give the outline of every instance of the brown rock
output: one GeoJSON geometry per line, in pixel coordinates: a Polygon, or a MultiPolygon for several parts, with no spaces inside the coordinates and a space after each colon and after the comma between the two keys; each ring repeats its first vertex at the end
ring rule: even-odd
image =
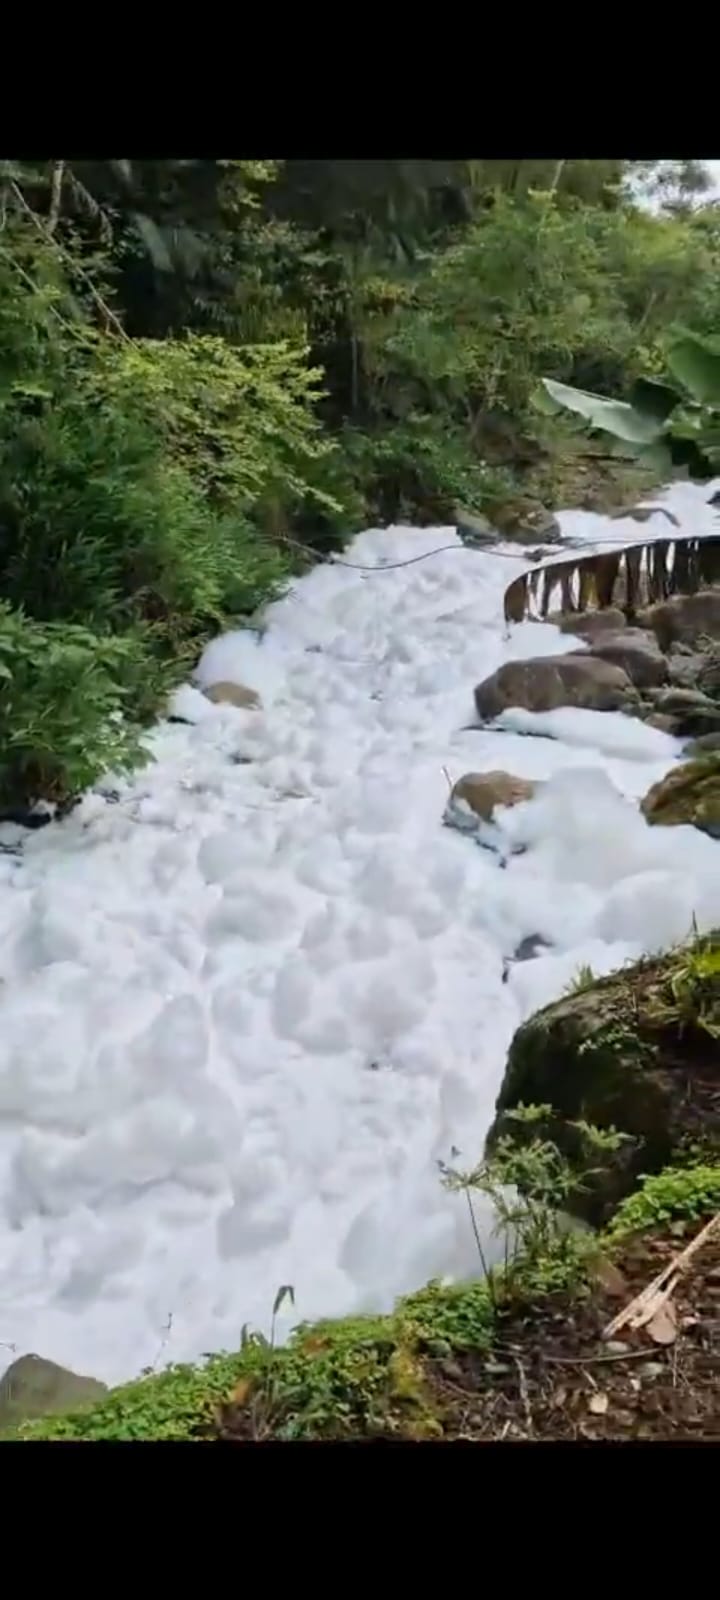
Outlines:
{"type": "Polygon", "coordinates": [[[677,687],[693,689],[699,686],[698,681],[700,674],[708,659],[705,655],[691,652],[680,654],[671,653],[668,659],[669,682],[677,687]]]}
{"type": "Polygon", "coordinates": [[[701,735],[685,747],[684,754],[689,757],[702,757],[708,754],[720,753],[720,731],[701,735]]]}
{"type": "Polygon", "coordinates": [[[483,821],[491,821],[495,806],[513,806],[532,797],[536,791],[537,784],[500,770],[483,773],[468,773],[458,780],[452,790],[449,803],[451,807],[462,801],[483,821]]]}
{"type": "Polygon", "coordinates": [[[668,713],[658,712],[653,712],[643,719],[647,725],[655,728],[663,732],[673,735],[677,732],[678,724],[677,718],[668,713]]]}
{"type": "Polygon", "coordinates": [[[208,699],[215,703],[225,703],[233,705],[239,708],[250,709],[260,708],[262,703],[258,694],[253,690],[241,685],[226,681],[222,681],[208,687],[203,691],[208,699]]]}
{"type": "Polygon", "coordinates": [[[665,683],[668,678],[668,663],[658,647],[654,634],[640,629],[626,628],[623,632],[599,636],[592,643],[591,652],[594,657],[614,663],[623,668],[634,685],[640,689],[665,683]]]}
{"type": "Polygon", "coordinates": [[[654,631],[661,649],[667,650],[674,641],[692,644],[702,636],[720,640],[720,587],[712,590],[702,590],[694,594],[676,596],[650,607],[646,614],[648,624],[654,631]]]}
{"type": "Polygon", "coordinates": [[[475,689],[475,700],[478,713],[483,720],[491,720],[509,707],[520,707],[535,712],[543,712],[567,705],[598,710],[618,710],[639,698],[627,674],[621,667],[588,654],[571,654],[565,656],[537,658],[506,663],[475,689]]]}
{"type": "Polygon", "coordinates": [[[0,1432],[10,1432],[22,1422],[36,1417],[78,1410],[101,1399],[107,1392],[107,1386],[95,1379],[77,1374],[53,1362],[30,1353],[15,1360],[0,1379],[0,1432]]]}
{"type": "Polygon", "coordinates": [[[641,810],[650,824],[665,826],[690,824],[716,839],[720,837],[720,756],[707,752],[705,757],[674,768],[648,791],[641,803],[641,810]]]}
{"type": "Polygon", "coordinates": [[[607,633],[616,633],[626,627],[626,619],[624,613],[617,607],[583,613],[560,612],[549,615],[547,620],[554,623],[565,633],[570,633],[582,638],[592,640],[607,633]]]}

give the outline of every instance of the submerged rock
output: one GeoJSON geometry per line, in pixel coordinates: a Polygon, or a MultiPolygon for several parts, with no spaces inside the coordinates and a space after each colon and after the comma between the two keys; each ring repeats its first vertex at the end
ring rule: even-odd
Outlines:
{"type": "Polygon", "coordinates": [[[701,1138],[709,1145],[720,1139],[720,1058],[716,1030],[720,1030],[720,932],[687,947],[591,982],[542,1009],[520,1027],[513,1039],[487,1148],[491,1149],[501,1134],[512,1133],[516,1139],[521,1126],[505,1114],[521,1105],[550,1105],[552,1113],[542,1125],[542,1135],[554,1141],[571,1161],[578,1156],[579,1144],[575,1123],[581,1119],[604,1129],[612,1127],[631,1137],[613,1153],[600,1153],[597,1165],[602,1168],[572,1200],[572,1211],[595,1224],[603,1222],[620,1199],[632,1190],[639,1175],[661,1171],[685,1141],[701,1138]]]}
{"type": "Polygon", "coordinates": [[[535,712],[550,711],[562,706],[571,706],[602,711],[621,710],[638,701],[638,695],[626,672],[619,665],[599,659],[588,653],[507,662],[475,689],[475,701],[478,713],[484,721],[491,720],[510,707],[519,707],[535,712]]]}
{"type": "Polygon", "coordinates": [[[720,753],[709,751],[699,759],[688,762],[672,770],[650,788],[641,803],[641,809],[649,824],[665,826],[691,824],[714,838],[720,838],[720,753]]]}
{"type": "Polygon", "coordinates": [[[456,814],[467,819],[467,823],[472,826],[472,818],[467,816],[468,810],[475,817],[487,822],[491,821],[496,806],[512,806],[532,798],[538,787],[535,782],[517,777],[505,771],[497,770],[484,773],[468,773],[458,780],[453,787],[446,811],[446,820],[464,826],[456,814]]]}
{"type": "Polygon", "coordinates": [[[19,1358],[11,1364],[0,1381],[0,1434],[14,1429],[22,1422],[31,1418],[77,1410],[96,1401],[107,1392],[107,1386],[98,1380],[77,1374],[51,1361],[46,1360],[33,1353],[19,1358]]]}
{"type": "Polygon", "coordinates": [[[207,699],[215,703],[227,703],[239,708],[248,709],[259,709],[262,703],[258,692],[239,684],[225,681],[221,681],[207,687],[203,691],[207,699]]]}
{"type": "Polygon", "coordinates": [[[541,934],[533,934],[521,939],[508,963],[524,962],[535,959],[540,954],[542,950],[551,948],[551,942],[541,934]]]}

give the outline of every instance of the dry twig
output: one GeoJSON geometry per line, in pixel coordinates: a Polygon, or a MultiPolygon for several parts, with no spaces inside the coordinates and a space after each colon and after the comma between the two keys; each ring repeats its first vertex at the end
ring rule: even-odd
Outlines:
{"type": "Polygon", "coordinates": [[[675,1256],[646,1288],[621,1310],[604,1329],[602,1337],[607,1340],[627,1325],[636,1331],[647,1325],[666,1305],[692,1257],[710,1237],[720,1221],[720,1213],[717,1213],[685,1248],[675,1256]]]}

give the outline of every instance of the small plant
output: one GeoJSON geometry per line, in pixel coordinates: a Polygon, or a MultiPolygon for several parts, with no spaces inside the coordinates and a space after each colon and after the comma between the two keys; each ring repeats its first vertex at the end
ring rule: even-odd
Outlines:
{"type": "Polygon", "coordinates": [[[629,402],[607,398],[545,377],[541,393],[534,398],[541,409],[552,412],[565,408],[584,419],[586,423],[620,441],[624,452],[655,463],[666,472],[673,466],[687,469],[694,478],[705,479],[715,476],[720,462],[720,340],[675,328],[666,339],[665,359],[670,381],[658,381],[656,377],[641,378],[634,384],[629,402]]]}
{"type": "Polygon", "coordinates": [[[501,1135],[492,1153],[470,1172],[461,1173],[443,1165],[443,1183],[448,1189],[465,1192],[478,1252],[494,1306],[510,1293],[563,1287],[577,1279],[588,1250],[588,1236],[568,1226],[567,1212],[572,1199],[586,1188],[589,1180],[605,1170],[599,1158],[612,1153],[631,1138],[613,1128],[602,1130],[580,1120],[570,1124],[577,1136],[580,1159],[571,1164],[554,1142],[542,1136],[541,1129],[553,1115],[551,1105],[520,1105],[505,1115],[531,1135],[520,1139],[510,1134],[501,1135]],[[505,1252],[502,1274],[488,1266],[472,1201],[472,1190],[481,1193],[491,1200],[496,1217],[495,1232],[503,1237],[505,1252]]]}
{"type": "Polygon", "coordinates": [[[146,693],[153,664],[140,633],[104,637],[80,626],[37,623],[0,602],[0,797],[30,801],[43,797],[60,800],[91,782],[101,770],[121,770],[149,758],[140,741],[138,727],[125,713],[135,683],[143,679],[146,693]]]}
{"type": "Polygon", "coordinates": [[[700,1162],[686,1167],[672,1166],[654,1175],[642,1177],[642,1186],[622,1202],[606,1231],[606,1237],[612,1242],[655,1228],[662,1228],[678,1220],[696,1221],[713,1215],[720,1207],[720,1166],[700,1162]]]}
{"type": "Polygon", "coordinates": [[[697,939],[686,953],[685,958],[672,973],[668,981],[673,1001],[682,1020],[695,1025],[715,1039],[720,1039],[720,943],[715,939],[697,939]]]}
{"type": "Polygon", "coordinates": [[[566,988],[565,993],[570,995],[582,993],[593,987],[597,979],[590,965],[586,964],[582,964],[578,968],[576,972],[566,988]]]}

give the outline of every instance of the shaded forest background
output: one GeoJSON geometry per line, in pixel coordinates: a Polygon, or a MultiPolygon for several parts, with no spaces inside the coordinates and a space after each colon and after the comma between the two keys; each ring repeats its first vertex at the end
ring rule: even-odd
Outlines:
{"type": "Polygon", "coordinates": [[[665,336],[675,326],[711,335],[720,329],[720,207],[702,202],[706,179],[700,163],[595,161],[49,161],[0,163],[0,801],[9,806],[43,797],[65,799],[107,768],[119,769],[141,758],[141,732],[212,632],[253,611],[310,560],[338,546],[357,527],[399,521],[446,523],[472,511],[499,521],[517,503],[580,504],[592,449],[582,418],[548,416],[536,405],[539,376],[616,396],[628,395],[638,376],[663,376],[665,336]],[[654,209],[637,204],[640,192],[653,195],[654,209]]]}

